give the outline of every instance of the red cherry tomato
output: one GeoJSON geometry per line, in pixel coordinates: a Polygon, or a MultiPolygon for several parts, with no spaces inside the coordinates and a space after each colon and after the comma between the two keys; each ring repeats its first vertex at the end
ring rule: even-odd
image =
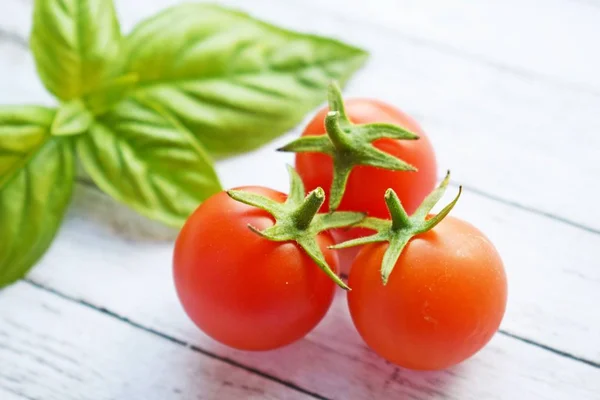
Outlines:
{"type": "MultiPolygon", "coordinates": [[[[426,134],[413,119],[399,110],[379,101],[367,99],[350,99],[345,102],[346,113],[351,122],[359,124],[382,122],[395,124],[419,134],[420,139],[414,140],[379,139],[373,144],[378,148],[403,160],[417,168],[418,172],[393,171],[367,166],[357,167],[351,172],[339,210],[367,212],[371,217],[388,218],[388,213],[383,199],[385,191],[390,188],[396,192],[406,210],[410,214],[420,205],[422,201],[434,188],[437,180],[437,166],[433,148],[426,134]]],[[[318,153],[297,153],[296,158],[296,168],[308,191],[321,187],[329,194],[333,173],[333,165],[330,156],[318,153]]],[[[324,119],[329,108],[324,108],[318,112],[303,132],[303,136],[310,135],[321,135],[325,133],[324,119]]]]}
{"type": "MultiPolygon", "coordinates": [[[[261,230],[274,225],[274,219],[265,211],[233,200],[224,191],[206,200],[192,215],[183,228],[176,242],[174,254],[174,279],[179,298],[187,314],[200,329],[216,340],[237,349],[252,350],[266,350],[281,347],[301,338],[314,328],[327,312],[333,299],[335,284],[305,253],[296,243],[270,241],[249,230],[248,223],[261,230]]],[[[338,261],[337,255],[326,247],[335,243],[329,234],[323,233],[316,239],[330,267],[337,272],[338,261]]],[[[253,192],[281,202],[285,201],[287,195],[270,189],[259,187],[245,187],[239,189],[253,192]]]]}
{"type": "Polygon", "coordinates": [[[447,217],[432,230],[419,235],[409,241],[398,260],[386,286],[381,282],[380,267],[388,243],[366,244],[355,259],[349,278],[349,285],[353,290],[348,293],[348,302],[352,319],[361,336],[374,351],[391,362],[406,368],[421,370],[436,370],[445,368],[463,361],[477,352],[489,341],[497,330],[504,315],[507,297],[507,284],[503,263],[495,248],[479,230],[464,221],[451,217],[447,217]]]}

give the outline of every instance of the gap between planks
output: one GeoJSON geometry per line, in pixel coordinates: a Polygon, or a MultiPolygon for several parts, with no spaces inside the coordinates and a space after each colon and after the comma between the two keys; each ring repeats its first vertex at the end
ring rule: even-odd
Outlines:
{"type": "MultiPolygon", "coordinates": [[[[387,369],[379,371],[384,376],[379,384],[383,385],[383,389],[378,385],[378,394],[391,394],[385,388],[389,382],[394,382],[394,386],[399,386],[405,388],[401,392],[397,391],[396,394],[402,394],[401,398],[411,398],[420,399],[429,398],[444,399],[448,398],[459,399],[470,398],[468,399],[487,398],[501,399],[505,398],[503,394],[514,395],[522,390],[529,394],[530,398],[562,398],[568,393],[573,394],[581,390],[582,396],[577,398],[595,398],[593,393],[595,393],[592,384],[596,369],[589,370],[584,374],[585,378],[578,378],[583,371],[577,364],[570,366],[571,360],[565,361],[554,366],[559,371],[563,368],[569,368],[570,370],[579,371],[578,375],[575,371],[570,377],[566,377],[557,381],[564,382],[555,388],[549,385],[554,375],[553,369],[546,368],[547,371],[538,376],[537,373],[533,372],[535,363],[521,370],[519,368],[513,369],[511,366],[518,360],[514,358],[509,364],[504,359],[499,365],[500,370],[507,372],[510,375],[514,374],[521,377],[516,383],[524,384],[524,379],[529,379],[532,383],[532,387],[528,388],[524,388],[520,385],[516,386],[522,389],[517,389],[511,385],[512,389],[505,392],[499,392],[497,391],[501,386],[482,389],[474,390],[468,383],[468,376],[460,373],[456,374],[456,370],[447,371],[442,374],[412,374],[406,371],[399,371],[397,368],[392,370],[387,369]],[[452,385],[449,385],[447,389],[442,388],[446,379],[450,379],[462,388],[453,393],[452,385]],[[555,395],[546,397],[544,396],[551,393],[550,390],[559,390],[555,395]],[[466,397],[462,396],[468,393],[471,394],[466,397]],[[583,387],[577,388],[578,384],[583,387]]],[[[239,364],[227,357],[217,356],[185,341],[176,338],[169,335],[165,335],[153,329],[131,321],[127,318],[115,313],[68,295],[65,295],[53,289],[47,288],[40,284],[34,281],[24,281],[23,283],[28,285],[34,290],[38,290],[49,295],[55,296],[69,303],[74,303],[79,306],[83,306],[83,309],[92,309],[98,313],[118,320],[126,325],[154,336],[158,336],[173,344],[183,347],[188,347],[193,351],[220,361],[241,369],[250,374],[256,374],[255,368],[248,368],[243,363],[239,364]]],[[[288,379],[282,379],[274,378],[269,374],[258,371],[258,375],[262,378],[284,385],[288,387],[285,383],[288,379]]],[[[329,388],[327,397],[320,395],[312,397],[322,399],[337,398],[354,398],[352,397],[347,397],[348,392],[342,397],[336,396],[335,385],[333,388],[329,388]]],[[[486,362],[481,363],[481,358],[478,366],[477,363],[471,364],[471,371],[476,380],[476,371],[483,367],[483,369],[487,369],[486,362]]],[[[371,386],[367,386],[369,390],[374,390],[369,397],[364,396],[355,398],[386,398],[388,397],[374,397],[376,391],[371,386]]],[[[502,350],[498,353],[499,349],[493,345],[488,354],[503,354],[502,350]]],[[[551,360],[547,357],[540,357],[538,361],[546,360],[547,363],[551,360]]],[[[563,357],[556,357],[557,360],[563,360],[563,357]]],[[[489,374],[484,374],[487,378],[491,378],[489,374]]],[[[298,391],[299,394],[308,395],[303,392],[298,391]]],[[[466,364],[463,368],[470,369],[466,364]]],[[[492,376],[496,377],[497,371],[492,376]]],[[[514,343],[519,343],[519,341],[514,341],[514,343]]],[[[539,349],[534,350],[536,353],[539,349]]],[[[515,354],[513,350],[513,358],[515,354]]],[[[543,351],[541,353],[547,353],[543,351]]]]}
{"type": "MultiPolygon", "coordinates": [[[[475,189],[471,188],[469,190],[488,198],[510,206],[515,207],[547,217],[570,225],[579,228],[595,233],[599,233],[599,231],[565,219],[552,215],[552,214],[541,211],[509,201],[497,197],[475,189]]],[[[512,336],[516,339],[535,345],[537,345],[555,352],[560,355],[562,352],[543,345],[539,344],[509,333],[507,331],[503,333],[509,336],[512,336]]],[[[597,367],[599,364],[593,363],[592,365],[597,367]]],[[[18,40],[23,38],[17,37],[18,40]]],[[[184,341],[182,345],[186,345],[184,341]]],[[[587,362],[587,360],[583,360],[583,362],[587,362]]],[[[143,326],[139,326],[143,329],[143,326]]],[[[568,357],[568,353],[565,353],[568,357]]]]}
{"type": "MultiPolygon", "coordinates": [[[[223,362],[200,353],[185,355],[186,346],[157,338],[154,333],[140,330],[100,312],[91,312],[87,307],[39,289],[26,282],[21,282],[13,291],[9,290],[7,299],[34,306],[31,315],[20,313],[17,308],[1,308],[0,321],[5,316],[8,330],[0,333],[9,338],[3,349],[26,357],[6,360],[15,367],[0,373],[0,393],[3,393],[3,376],[8,389],[33,398],[60,398],[79,399],[79,394],[102,388],[97,398],[123,398],[115,394],[129,394],[126,398],[140,398],[151,389],[152,395],[143,397],[150,399],[200,398],[204,399],[245,398],[238,396],[226,396],[213,389],[227,386],[226,392],[231,394],[230,387],[261,389],[273,399],[299,399],[307,396],[271,380],[223,362]],[[29,379],[21,373],[31,361],[37,365],[31,371],[43,379],[29,379]],[[114,334],[95,336],[99,331],[91,326],[103,327],[114,334]],[[218,384],[232,374],[231,385],[218,384]],[[130,375],[127,368],[139,364],[140,368],[130,375]],[[69,390],[69,396],[59,396],[62,389],[69,390]],[[161,354],[167,358],[156,365],[153,360],[161,359],[161,354]],[[71,335],[78,335],[77,340],[65,341],[71,335]],[[131,349],[123,349],[134,340],[131,349]],[[96,343],[95,349],[89,348],[89,343],[96,343]],[[84,365],[78,365],[81,359],[87,360],[84,365]],[[65,323],[55,322],[62,317],[65,323]],[[230,369],[227,374],[217,372],[230,369]],[[156,374],[156,380],[147,380],[156,374]],[[75,325],[66,321],[78,321],[75,325]]],[[[328,363],[312,375],[313,380],[329,381],[327,371],[339,375],[337,385],[302,385],[331,399],[358,399],[389,398],[477,400],[482,398],[500,400],[508,398],[559,399],[570,397],[593,400],[599,389],[599,370],[578,364],[502,336],[497,338],[485,356],[457,368],[437,373],[413,373],[383,363],[370,352],[346,356],[361,358],[362,368],[353,373],[337,363],[351,360],[342,357],[333,364],[328,363]],[[361,377],[367,380],[366,387],[361,387],[361,377]],[[367,370],[375,373],[363,375],[367,370]],[[533,356],[534,362],[527,355],[533,356]]],[[[283,375],[285,380],[294,376],[310,358],[300,363],[291,359],[292,369],[283,375]]],[[[285,365],[287,357],[279,357],[278,364],[285,365]]],[[[332,350],[326,344],[321,350],[332,350]]],[[[314,341],[309,338],[304,345],[314,341]]]]}
{"type": "MultiPolygon", "coordinates": [[[[539,215],[561,222],[566,223],[574,227],[580,228],[588,231],[594,233],[599,233],[599,231],[576,223],[566,219],[556,216],[552,214],[529,207],[497,197],[473,188],[470,188],[469,190],[476,193],[500,203],[538,214],[539,215]]],[[[528,340],[527,338],[522,340],[528,340]]],[[[563,354],[569,354],[568,352],[563,354]]],[[[551,347],[547,347],[551,349],[551,347]]]]}
{"type": "MultiPolygon", "coordinates": [[[[292,383],[270,375],[251,367],[248,367],[234,360],[214,354],[199,347],[170,335],[161,332],[153,328],[147,327],[128,318],[120,315],[103,307],[99,307],[82,299],[78,299],[63,293],[53,288],[48,287],[29,278],[24,278],[23,281],[38,289],[57,296],[65,300],[76,303],[116,319],[131,326],[175,343],[211,357],[275,381],[281,384],[303,393],[319,399],[328,399],[320,395],[300,387],[292,383]]],[[[500,329],[498,333],[510,338],[555,354],[562,357],[600,369],[600,363],[595,362],[543,344],[500,329]]],[[[342,278],[347,279],[347,275],[341,274],[342,278]]]]}
{"type": "MultiPolygon", "coordinates": [[[[530,398],[540,398],[548,385],[554,386],[545,398],[556,398],[580,390],[586,394],[598,385],[592,380],[600,370],[499,334],[490,345],[470,362],[448,372],[453,378],[446,374],[414,374],[404,371],[389,385],[384,385],[395,370],[367,349],[352,328],[342,292],[337,292],[338,297],[324,322],[305,340],[280,352],[272,354],[252,354],[240,353],[218,345],[196,330],[183,313],[176,299],[170,277],[171,239],[158,243],[153,240],[138,241],[136,233],[123,233],[128,227],[120,226],[129,214],[136,215],[123,206],[119,207],[99,192],[81,188],[66,224],[50,254],[30,276],[35,282],[133,320],[138,323],[270,374],[331,398],[372,398],[372,394],[411,393],[419,385],[429,390],[438,390],[431,381],[443,377],[452,383],[439,398],[476,399],[492,390],[487,384],[472,390],[467,382],[471,379],[492,379],[491,386],[519,388],[531,379],[530,398]],[[573,374],[556,381],[553,374],[568,367],[573,374]],[[106,213],[110,210],[113,221],[105,225],[94,219],[99,217],[106,221],[106,213]],[[318,361],[310,371],[301,367],[318,361]],[[577,378],[581,372],[586,376],[585,380],[577,378]],[[329,376],[327,380],[318,380],[323,376],[329,376]],[[461,397],[469,392],[474,396],[461,397]]],[[[599,322],[594,319],[583,325],[571,314],[570,309],[593,309],[594,286],[588,280],[600,281],[586,257],[566,260],[555,250],[561,242],[568,247],[575,238],[583,244],[581,248],[592,248],[600,242],[598,236],[568,228],[564,231],[567,241],[553,240],[546,245],[534,247],[532,254],[528,254],[526,241],[517,240],[505,259],[514,275],[514,294],[510,316],[503,328],[508,331],[585,358],[591,358],[596,352],[594,345],[596,338],[591,332],[599,322]],[[568,276],[557,267],[571,262],[582,265],[577,276],[568,276]],[[539,286],[532,292],[526,283],[542,277],[548,277],[546,284],[539,286]],[[576,288],[571,298],[560,299],[570,283],[576,288]],[[544,265],[545,261],[555,260],[545,273],[531,266],[544,265]]],[[[474,205],[466,208],[475,220],[481,212],[490,216],[484,219],[487,232],[499,231],[498,245],[511,244],[515,235],[503,227],[513,219],[520,220],[529,214],[487,201],[477,202],[473,199],[474,205]]],[[[527,237],[538,232],[556,231],[556,223],[536,216],[517,227],[527,237]],[[531,230],[528,225],[542,227],[531,230]]],[[[286,186],[284,176],[275,187],[286,186]]],[[[582,395],[581,399],[595,397],[582,395]]]]}
{"type": "MultiPolygon", "coordinates": [[[[547,218],[557,222],[571,226],[591,233],[600,235],[600,229],[596,229],[592,227],[581,224],[563,217],[528,206],[482,191],[473,187],[455,182],[452,182],[448,185],[455,188],[462,187],[465,192],[471,192],[480,196],[501,204],[547,218]]],[[[103,193],[91,179],[81,176],[76,178],[76,182],[81,185],[103,193]]]]}
{"type": "MultiPolygon", "coordinates": [[[[533,340],[526,338],[516,334],[511,333],[503,329],[500,329],[496,332],[498,333],[511,338],[553,353],[562,357],[564,357],[574,361],[580,362],[596,368],[600,369],[600,363],[585,358],[579,357],[575,355],[558,349],[533,340]]],[[[26,280],[30,283],[35,285],[40,288],[48,290],[53,291],[53,289],[47,289],[42,285],[34,282],[30,280],[26,280]]],[[[340,275],[347,284],[348,275],[344,273],[340,275]]],[[[74,302],[78,300],[73,299],[74,302]]]]}
{"type": "MultiPolygon", "coordinates": [[[[486,66],[501,72],[506,72],[521,78],[532,79],[559,88],[581,93],[589,94],[600,97],[600,90],[585,84],[574,82],[543,72],[516,65],[512,65],[476,52],[463,50],[446,42],[417,35],[395,29],[388,25],[356,17],[350,13],[344,14],[328,8],[319,7],[313,2],[304,2],[301,6],[304,11],[318,15],[322,15],[349,26],[356,27],[363,27],[370,30],[379,32],[408,42],[415,45],[424,47],[441,53],[473,62],[477,64],[486,66]]],[[[23,46],[27,47],[27,40],[18,34],[0,29],[0,37],[4,36],[13,40],[23,46]]],[[[224,0],[219,2],[227,6],[239,7],[241,2],[234,0],[224,0]]],[[[33,0],[23,1],[28,7],[32,6],[33,0]]],[[[167,3],[162,6],[167,7],[167,3]]]]}
{"type": "Polygon", "coordinates": [[[449,186],[457,188],[462,185],[463,191],[470,192],[498,203],[534,214],[584,231],[600,235],[600,230],[557,215],[550,212],[545,211],[529,206],[492,194],[491,194],[468,185],[461,184],[456,182],[451,182],[449,186]]]}
{"type": "MultiPolygon", "coordinates": [[[[489,192],[485,190],[478,189],[471,185],[462,185],[467,189],[472,192],[507,205],[531,212],[580,229],[596,234],[600,234],[600,229],[584,222],[580,222],[575,219],[560,216],[551,211],[546,211],[535,206],[530,206],[526,205],[521,202],[508,199],[489,192]]],[[[28,49],[27,40],[17,33],[13,33],[0,28],[0,37],[18,45],[24,49],[28,49]]],[[[329,12],[327,13],[331,18],[344,19],[349,17],[342,17],[333,13],[329,12]]],[[[403,35],[405,34],[389,28],[382,28],[386,29],[395,35],[403,35]]],[[[358,21],[362,24],[369,25],[368,21],[358,21]]],[[[470,60],[476,62],[478,60],[470,60]]],[[[426,42],[426,39],[421,39],[426,42]]],[[[314,6],[307,6],[310,8],[314,6]]],[[[531,74],[535,74],[533,71],[531,74]]]]}
{"type": "Polygon", "coordinates": [[[29,47],[26,39],[20,36],[20,35],[0,28],[0,39],[2,39],[13,43],[18,45],[23,48],[29,50],[29,47]]]}
{"type": "Polygon", "coordinates": [[[310,399],[314,397],[238,367],[203,354],[190,351],[184,347],[115,319],[103,313],[92,311],[87,307],[39,289],[23,281],[7,289],[6,296],[0,296],[0,303],[13,306],[0,306],[0,367],[0,398],[37,400],[42,399],[76,400],[93,398],[98,400],[127,399],[170,400],[179,399],[216,400],[220,399],[287,400],[310,399]],[[26,305],[30,311],[25,313],[18,311],[26,305]]]}
{"type": "Polygon", "coordinates": [[[218,360],[256,375],[270,380],[303,394],[307,395],[319,400],[331,400],[319,394],[301,387],[289,381],[284,380],[238,362],[229,358],[220,356],[187,342],[149,327],[147,327],[128,318],[120,315],[103,307],[99,307],[82,299],[77,299],[61,292],[57,290],[38,283],[33,280],[27,278],[22,281],[37,289],[58,297],[66,301],[74,303],[95,311],[107,316],[115,319],[130,326],[168,341],[214,359],[218,360]]]}
{"type": "MultiPolygon", "coordinates": [[[[486,66],[501,72],[509,73],[517,77],[535,80],[554,87],[576,92],[589,94],[600,97],[600,90],[587,84],[570,81],[551,74],[515,65],[505,63],[474,51],[463,50],[449,43],[401,31],[388,24],[357,17],[350,13],[342,14],[331,9],[323,9],[314,2],[303,2],[302,7],[316,14],[322,14],[354,27],[364,27],[373,31],[377,31],[438,52],[486,66]]],[[[228,2],[236,2],[232,0],[228,2]]]]}
{"type": "Polygon", "coordinates": [[[571,360],[583,363],[596,368],[600,369],[600,363],[595,362],[581,357],[576,356],[570,353],[548,346],[530,339],[525,338],[502,329],[497,332],[503,335],[522,342],[539,348],[553,353],[562,357],[567,358],[571,360]]]}

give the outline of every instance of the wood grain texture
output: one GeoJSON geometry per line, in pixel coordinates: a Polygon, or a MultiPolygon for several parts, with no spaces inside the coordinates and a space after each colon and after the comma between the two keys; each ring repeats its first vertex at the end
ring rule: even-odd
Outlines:
{"type": "Polygon", "coordinates": [[[331,0],[324,2],[317,0],[306,0],[303,4],[309,4],[319,13],[328,12],[346,20],[349,26],[367,24],[376,29],[385,29],[389,34],[450,54],[485,64],[491,67],[545,82],[551,85],[569,87],[574,90],[600,94],[600,52],[589,51],[596,47],[599,34],[600,5],[597,1],[557,0],[490,0],[483,2],[460,0],[449,2],[441,0],[375,0],[367,2],[361,1],[331,0]]]}
{"type": "Polygon", "coordinates": [[[31,400],[26,397],[25,398],[22,394],[18,394],[14,391],[6,388],[0,388],[0,398],[4,400],[31,400]]]}
{"type": "MultiPolygon", "coordinates": [[[[133,322],[272,375],[329,398],[352,399],[422,397],[462,399],[501,398],[561,399],[570,394],[575,398],[592,399],[600,388],[600,369],[558,355],[500,334],[476,357],[446,373],[436,374],[421,374],[398,370],[370,352],[357,335],[350,321],[343,293],[339,292],[333,307],[321,325],[303,341],[277,352],[253,354],[235,351],[219,345],[198,331],[183,312],[175,296],[171,275],[172,244],[148,241],[122,236],[117,240],[110,220],[103,214],[104,221],[90,216],[102,198],[96,192],[79,190],[68,221],[51,251],[31,276],[34,282],[108,310],[133,322]]],[[[525,250],[514,246],[515,234],[529,235],[528,229],[554,230],[557,223],[507,207],[500,208],[493,202],[467,194],[455,215],[476,217],[504,256],[511,285],[509,289],[509,306],[502,329],[584,357],[598,357],[597,331],[600,324],[596,315],[572,315],[572,309],[593,310],[598,301],[597,287],[598,273],[593,264],[582,259],[565,265],[560,262],[560,237],[551,243],[525,250]],[[577,274],[567,274],[563,270],[587,263],[588,268],[577,274]],[[510,230],[503,226],[520,220],[524,221],[510,230]]],[[[584,232],[585,237],[573,238],[572,246],[590,239],[589,246],[598,246],[597,236],[584,232]]],[[[528,240],[519,238],[525,248],[528,240]]],[[[286,184],[273,182],[276,187],[286,184]]]]}
{"type": "MultiPolygon", "coordinates": [[[[199,332],[183,313],[173,290],[171,276],[172,240],[176,232],[149,221],[114,203],[81,180],[70,215],[53,248],[31,275],[35,288],[25,282],[0,293],[0,399],[139,398],[149,399],[242,398],[249,393],[257,398],[303,398],[302,393],[185,347],[195,346],[331,399],[409,398],[418,399],[598,399],[600,388],[600,312],[600,273],[596,257],[600,243],[600,209],[580,204],[595,204],[600,195],[597,184],[600,119],[600,55],[598,51],[600,6],[572,0],[443,3],[434,1],[374,0],[367,2],[316,1],[232,0],[221,2],[244,9],[256,16],[290,28],[335,36],[371,50],[370,64],[351,82],[346,94],[383,98],[415,116],[429,133],[439,155],[440,172],[451,167],[454,179],[468,188],[453,214],[475,223],[495,242],[506,264],[509,281],[509,305],[502,330],[484,350],[468,362],[444,372],[427,374],[407,372],[388,364],[368,350],[353,329],[341,291],[325,321],[303,341],[273,353],[242,353],[221,346],[199,332]],[[510,334],[549,347],[552,351],[512,338],[510,334]],[[81,364],[76,367],[64,358],[65,354],[81,364]],[[5,322],[9,320],[21,325],[22,330],[5,322]],[[25,381],[24,375],[40,377],[25,381]]],[[[0,27],[0,104],[27,103],[54,104],[36,77],[32,59],[22,43],[30,28],[31,0],[1,0],[0,27]]],[[[258,183],[287,191],[286,164],[294,158],[272,151],[299,133],[298,129],[253,153],[220,162],[217,169],[225,187],[258,183]]],[[[177,0],[116,1],[124,30],[177,0]]]]}
{"type": "Polygon", "coordinates": [[[72,400],[91,399],[163,400],[172,399],[307,399],[313,398],[272,381],[140,330],[120,321],[93,311],[86,307],[44,292],[25,283],[19,283],[3,292],[0,299],[0,393],[7,392],[14,399],[72,400]]]}
{"type": "Polygon", "coordinates": [[[519,398],[536,399],[562,399],[568,396],[583,400],[594,399],[600,384],[600,371],[499,335],[484,351],[470,362],[443,372],[419,373],[402,370],[383,361],[362,345],[347,316],[343,299],[338,296],[333,310],[319,328],[305,340],[278,351],[263,353],[237,352],[214,343],[196,332],[191,326],[180,326],[195,338],[189,344],[172,337],[158,337],[125,320],[119,320],[90,310],[88,306],[69,301],[23,282],[3,291],[0,303],[0,394],[9,393],[4,399],[42,399],[46,400],[93,399],[295,399],[313,398],[199,353],[194,345],[199,344],[211,354],[216,354],[276,376],[282,375],[293,383],[301,382],[322,392],[317,398],[346,399],[402,398],[419,399],[458,399],[462,400],[519,398]],[[28,313],[20,312],[26,306],[28,313]]]}
{"type": "MultiPolygon", "coordinates": [[[[597,200],[600,196],[597,185],[591,185],[600,172],[596,159],[600,146],[600,112],[600,93],[581,89],[578,84],[555,84],[544,77],[555,74],[533,66],[525,73],[462,54],[427,45],[384,28],[386,23],[349,22],[346,14],[360,6],[350,5],[346,11],[317,13],[314,6],[307,7],[303,2],[283,2],[272,0],[253,0],[251,6],[240,0],[229,0],[221,3],[248,10],[254,15],[290,28],[334,36],[364,47],[371,52],[370,62],[352,82],[345,94],[380,98],[403,109],[418,120],[431,137],[438,154],[440,172],[452,168],[457,181],[493,196],[564,219],[600,233],[600,209],[581,206],[577,199],[597,200]]],[[[516,53],[540,54],[535,44],[539,35],[550,35],[559,8],[556,4],[546,11],[551,14],[527,31],[520,24],[519,37],[510,39],[500,30],[498,21],[489,31],[476,25],[453,39],[458,40],[466,35],[489,37],[473,48],[482,51],[486,42],[503,43],[510,50],[518,43],[524,47],[516,53]]],[[[551,49],[560,54],[576,51],[578,56],[557,57],[554,64],[570,76],[582,75],[570,60],[588,59],[587,65],[595,65],[598,53],[588,41],[577,41],[582,34],[594,29],[590,37],[600,37],[600,24],[582,23],[584,31],[562,36],[562,41],[552,41],[551,49]]],[[[140,20],[178,2],[167,0],[148,0],[140,8],[136,2],[116,0],[117,7],[125,32],[140,20]]],[[[30,3],[22,0],[6,0],[10,13],[3,13],[0,19],[0,29],[25,36],[29,29],[30,3]]],[[[445,12],[437,10],[430,17],[445,20],[460,12],[475,20],[486,12],[482,5],[456,9],[447,4],[445,12]]],[[[27,91],[36,92],[40,86],[34,75],[26,75],[32,70],[27,57],[22,56],[21,78],[27,91]]],[[[496,10],[505,20],[511,8],[497,2],[487,11],[491,13],[483,21],[493,20],[496,10]]],[[[432,41],[451,29],[442,24],[438,33],[424,29],[420,34],[423,38],[433,35],[432,41]]],[[[422,6],[411,5],[414,15],[428,15],[431,6],[424,2],[422,6]]],[[[587,7],[569,5],[569,14],[580,10],[581,18],[588,22],[587,7]]],[[[11,95],[4,91],[0,103],[11,102],[11,95]]],[[[530,5],[522,8],[533,15],[536,8],[530,5]]],[[[398,13],[390,11],[388,19],[398,13]]]]}
{"type": "MultiPolygon", "coordinates": [[[[57,104],[52,98],[44,89],[39,81],[35,72],[35,68],[31,54],[20,45],[11,40],[9,40],[4,36],[0,35],[0,70],[2,74],[0,81],[0,105],[25,104],[35,104],[51,106],[57,104]]],[[[0,15],[4,15],[1,11],[0,15]]]]}
{"type": "MultiPolygon", "coordinates": [[[[253,3],[252,12],[257,15],[299,29],[306,29],[304,22],[310,20],[311,30],[339,37],[367,48],[371,53],[370,63],[357,77],[346,92],[348,96],[364,96],[382,99],[403,109],[417,118],[431,137],[438,156],[440,170],[452,169],[455,180],[487,193],[600,230],[600,210],[577,206],[576,198],[599,199],[599,187],[590,184],[600,172],[596,159],[600,148],[600,137],[594,133],[600,131],[600,95],[549,84],[536,78],[493,67],[487,64],[421,45],[413,41],[395,37],[371,25],[351,27],[344,20],[298,8],[290,14],[289,5],[264,1],[253,3]]],[[[599,53],[584,44],[572,43],[566,46],[577,46],[586,54],[599,53]]],[[[600,37],[600,25],[596,25],[596,37],[600,37]]]]}

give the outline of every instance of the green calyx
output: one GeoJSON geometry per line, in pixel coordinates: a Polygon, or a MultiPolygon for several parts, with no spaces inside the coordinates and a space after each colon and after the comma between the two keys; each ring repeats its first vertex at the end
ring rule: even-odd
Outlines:
{"type": "Polygon", "coordinates": [[[381,268],[381,276],[383,284],[387,284],[391,273],[404,248],[411,238],[432,229],[448,215],[458,201],[462,191],[461,186],[456,197],[437,214],[428,219],[429,213],[445,193],[450,177],[449,171],[445,178],[433,192],[429,194],[416,211],[409,217],[405,211],[397,195],[392,189],[388,189],[384,196],[386,204],[390,214],[391,220],[386,220],[375,218],[366,218],[356,226],[374,230],[378,232],[370,236],[350,240],[330,247],[334,249],[339,249],[371,243],[388,241],[389,245],[384,255],[381,268]]]}
{"type": "Polygon", "coordinates": [[[261,231],[250,224],[249,229],[263,237],[269,240],[281,242],[286,241],[295,241],[306,253],[337,285],[346,290],[350,289],[329,266],[316,240],[318,234],[329,229],[353,226],[365,219],[365,214],[357,212],[337,212],[324,214],[318,212],[325,200],[325,194],[322,188],[315,189],[305,197],[305,188],[300,178],[294,169],[288,166],[288,170],[290,177],[290,193],[285,203],[280,203],[266,197],[245,191],[233,190],[227,191],[228,195],[235,200],[265,210],[275,218],[275,225],[261,231]]]}
{"type": "Polygon", "coordinates": [[[329,110],[325,120],[326,135],[316,136],[305,136],[291,142],[277,150],[288,152],[315,152],[327,154],[333,159],[334,174],[330,193],[329,206],[332,211],[338,208],[342,199],[348,178],[353,168],[360,165],[371,166],[385,169],[401,171],[416,171],[415,167],[395,157],[376,148],[372,143],[378,139],[387,138],[405,140],[415,140],[419,138],[416,134],[396,125],[385,123],[376,123],[357,125],[353,124],[347,117],[340,89],[334,81],[328,86],[329,110]]]}

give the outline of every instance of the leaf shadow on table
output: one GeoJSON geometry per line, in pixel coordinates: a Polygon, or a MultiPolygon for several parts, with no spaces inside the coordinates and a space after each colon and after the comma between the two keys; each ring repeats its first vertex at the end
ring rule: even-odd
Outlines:
{"type": "MultiPolygon", "coordinates": [[[[437,398],[451,398],[453,380],[457,379],[461,366],[457,366],[443,371],[430,372],[412,371],[397,367],[380,357],[365,345],[354,328],[347,310],[345,295],[339,290],[332,308],[319,326],[302,340],[278,350],[266,352],[249,352],[237,351],[212,341],[208,351],[290,384],[332,399],[356,399],[437,398]]],[[[240,387],[244,382],[231,382],[240,387]]]]}
{"type": "Polygon", "coordinates": [[[178,230],[143,216],[123,204],[119,203],[103,192],[90,181],[78,179],[75,186],[72,200],[68,215],[70,217],[82,218],[88,221],[92,221],[100,227],[105,228],[112,234],[125,240],[136,241],[157,242],[174,241],[177,236],[178,230]]]}

